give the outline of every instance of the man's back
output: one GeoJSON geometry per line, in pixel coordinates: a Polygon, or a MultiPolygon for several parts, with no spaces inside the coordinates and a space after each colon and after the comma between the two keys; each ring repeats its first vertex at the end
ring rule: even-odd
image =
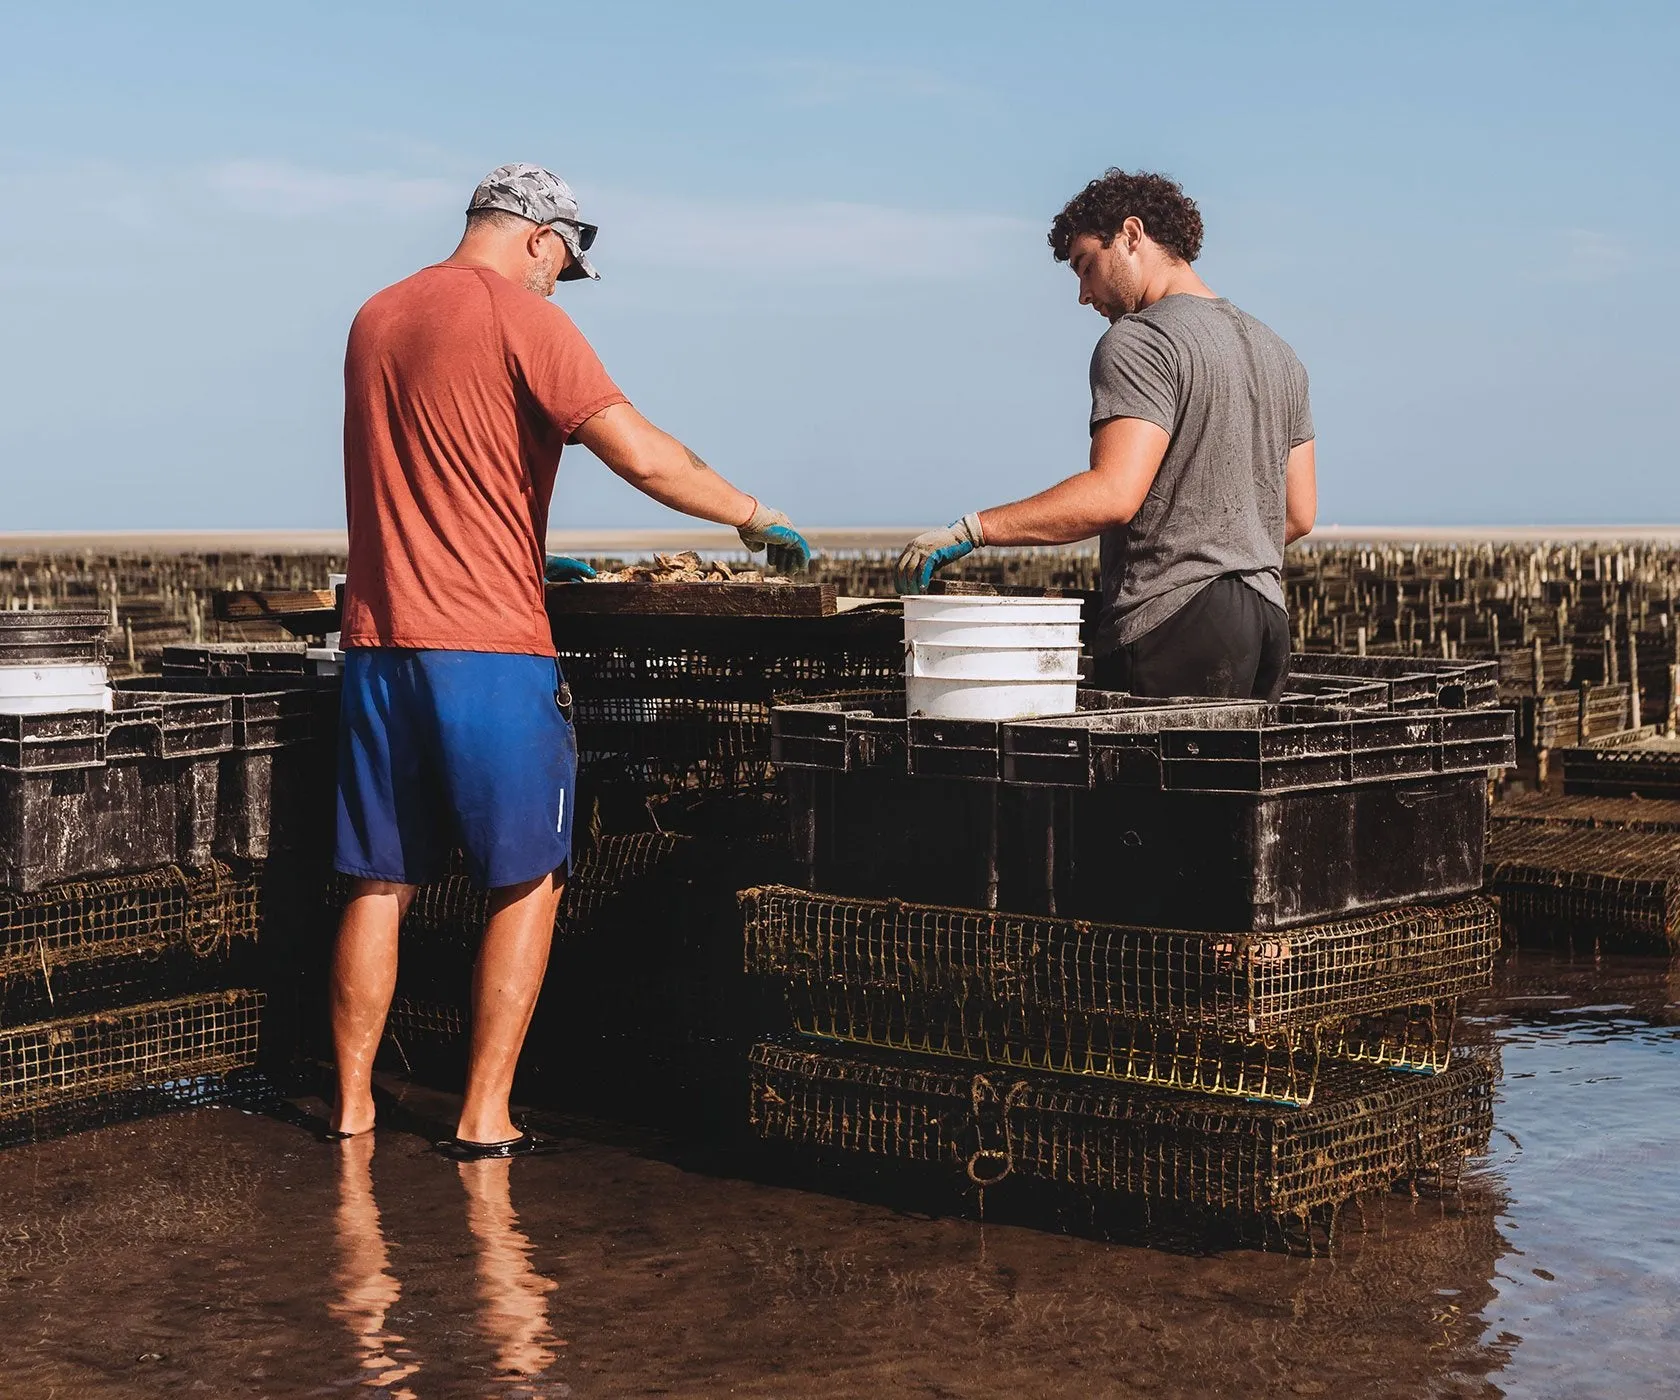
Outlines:
{"type": "Polygon", "coordinates": [[[1285,606],[1281,583],[1287,461],[1291,448],[1313,437],[1306,373],[1290,347],[1270,329],[1223,299],[1173,294],[1115,322],[1097,345],[1091,364],[1092,425],[1117,417],[1142,418],[1170,433],[1170,442],[1151,489],[1129,524],[1102,538],[1103,649],[1131,642],[1163,623],[1215,578],[1234,574],[1280,609],[1285,606]]]}
{"type": "Polygon", "coordinates": [[[625,402],[581,334],[558,307],[486,267],[446,263],[423,270],[370,298],[353,323],[346,355],[345,471],[350,547],[343,639],[346,646],[548,654],[552,647],[542,600],[543,539],[561,446],[586,419],[610,404],[625,402]]]}

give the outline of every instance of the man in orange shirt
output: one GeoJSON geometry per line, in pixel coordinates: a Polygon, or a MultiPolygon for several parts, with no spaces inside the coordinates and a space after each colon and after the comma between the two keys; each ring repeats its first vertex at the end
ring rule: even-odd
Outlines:
{"type": "Polygon", "coordinates": [[[452,845],[462,848],[474,880],[490,890],[490,915],[475,971],[467,1087],[454,1137],[438,1146],[457,1159],[516,1156],[541,1149],[542,1141],[513,1124],[508,1101],[516,1062],[534,1009],[571,853],[576,747],[543,601],[544,544],[550,500],[563,445],[579,442],[639,490],[682,513],[737,527],[744,545],[783,567],[804,568],[810,550],[783,514],[763,508],[632,408],[567,315],[547,300],[558,281],[599,277],[586,256],[595,236],[566,183],[539,166],[499,166],[475,190],[461,243],[448,259],[378,293],[356,315],[346,353],[345,473],[350,545],[342,629],[344,654],[335,866],[355,880],[335,945],[331,1000],[338,1089],[329,1136],[338,1140],[373,1128],[371,1069],[395,987],[399,923],[418,885],[436,877],[452,845]]]}

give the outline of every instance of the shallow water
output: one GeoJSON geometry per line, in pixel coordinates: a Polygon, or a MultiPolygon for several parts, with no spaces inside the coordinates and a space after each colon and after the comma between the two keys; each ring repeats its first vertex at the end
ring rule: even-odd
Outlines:
{"type": "MultiPolygon", "coordinates": [[[[1497,1043],[1504,1066],[1493,1152],[1456,1203],[1388,1197],[1349,1214],[1335,1256],[1311,1260],[1244,1249],[1198,1256],[934,1216],[677,1166],[649,1142],[584,1132],[554,1158],[457,1166],[433,1155],[416,1125],[391,1116],[378,1138],[327,1149],[282,1121],[208,1109],[0,1153],[0,1396],[282,1396],[913,1395],[1226,1396],[1662,1396],[1680,1391],[1680,979],[1667,962],[1566,960],[1525,954],[1510,961],[1466,1030],[1497,1043]]],[[[446,1100],[412,1090],[404,1107],[423,1118],[447,1116],[446,1100]]]]}

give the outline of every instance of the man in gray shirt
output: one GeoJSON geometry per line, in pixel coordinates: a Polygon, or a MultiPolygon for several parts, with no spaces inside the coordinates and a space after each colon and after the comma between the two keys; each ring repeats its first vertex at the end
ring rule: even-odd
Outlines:
{"type": "Polygon", "coordinates": [[[1100,535],[1102,604],[1096,644],[1098,685],[1137,694],[1277,698],[1286,678],[1290,645],[1281,576],[1284,545],[1310,532],[1317,512],[1314,443],[1306,372],[1287,344],[1266,326],[1210,291],[1191,267],[1203,241],[1201,214],[1178,184],[1160,175],[1110,170],[1079,193],[1053,221],[1049,240],[1056,260],[1068,262],[1079,279],[1080,299],[1111,322],[1092,356],[1091,468],[1027,499],[966,516],[947,529],[925,532],[907,546],[898,565],[901,592],[924,592],[936,570],[983,545],[1067,544],[1100,535]]]}

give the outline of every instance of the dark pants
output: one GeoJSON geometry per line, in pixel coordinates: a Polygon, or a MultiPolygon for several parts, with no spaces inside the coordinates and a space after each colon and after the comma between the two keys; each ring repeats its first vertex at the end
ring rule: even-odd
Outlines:
{"type": "Polygon", "coordinates": [[[1188,696],[1248,698],[1276,701],[1287,680],[1290,646],[1287,615],[1233,574],[1214,579],[1180,610],[1141,637],[1096,660],[1093,680],[1097,688],[1151,697],[1188,696]]]}

